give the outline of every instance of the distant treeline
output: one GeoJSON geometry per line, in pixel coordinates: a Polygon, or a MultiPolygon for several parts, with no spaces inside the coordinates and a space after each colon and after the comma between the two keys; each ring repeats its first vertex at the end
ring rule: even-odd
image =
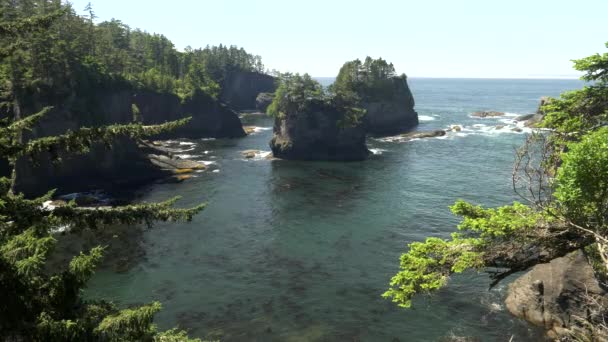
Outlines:
{"type": "Polygon", "coordinates": [[[0,2],[0,15],[4,20],[11,21],[32,17],[41,18],[61,10],[62,16],[48,21],[48,30],[31,30],[17,33],[18,39],[1,38],[0,46],[6,47],[20,45],[29,47],[8,57],[18,63],[5,63],[1,66],[2,77],[16,80],[16,84],[11,84],[15,91],[21,89],[22,95],[45,94],[54,100],[90,92],[109,83],[126,82],[135,87],[144,87],[151,90],[176,93],[183,98],[190,96],[195,90],[200,90],[213,97],[217,97],[226,76],[233,72],[244,71],[263,72],[264,68],[260,56],[253,55],[235,46],[208,46],[198,49],[187,48],[181,53],[168,38],[160,34],[153,34],[137,29],[133,29],[119,20],[114,19],[96,24],[94,8],[89,4],[85,9],[85,15],[78,15],[72,5],[56,0],[16,0],[0,2]]]}

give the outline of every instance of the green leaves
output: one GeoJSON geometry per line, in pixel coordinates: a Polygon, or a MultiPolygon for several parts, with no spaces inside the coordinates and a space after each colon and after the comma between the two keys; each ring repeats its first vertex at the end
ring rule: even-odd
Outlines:
{"type": "Polygon", "coordinates": [[[568,144],[568,151],[561,154],[562,164],[558,170],[555,182],[556,186],[555,193],[557,210],[563,215],[579,225],[587,227],[592,227],[603,235],[608,228],[608,127],[604,127],[584,136],[581,141],[568,144]]]}
{"type": "Polygon", "coordinates": [[[384,293],[383,297],[391,299],[402,307],[409,308],[414,294],[428,294],[441,288],[446,285],[450,276],[455,273],[461,273],[468,269],[481,270],[493,263],[495,254],[486,252],[501,242],[507,240],[520,240],[525,239],[527,233],[545,219],[543,215],[522,204],[516,202],[512,205],[498,208],[484,208],[459,200],[451,208],[453,213],[464,218],[458,227],[459,232],[453,233],[451,239],[447,240],[434,237],[428,238],[423,242],[414,242],[409,245],[409,251],[401,256],[400,270],[391,280],[389,290],[384,293]]]}
{"type": "MultiPolygon", "coordinates": [[[[608,52],[600,55],[599,53],[594,55],[584,58],[578,60],[574,60],[574,68],[579,71],[584,71],[587,73],[581,78],[587,81],[593,81],[608,82],[608,52]]],[[[608,42],[605,44],[608,49],[608,42]]]]}
{"type": "Polygon", "coordinates": [[[80,284],[85,284],[94,273],[95,269],[101,261],[103,257],[104,248],[99,246],[94,248],[87,254],[81,252],[80,255],[74,257],[71,261],[69,265],[69,272],[80,284]]]}

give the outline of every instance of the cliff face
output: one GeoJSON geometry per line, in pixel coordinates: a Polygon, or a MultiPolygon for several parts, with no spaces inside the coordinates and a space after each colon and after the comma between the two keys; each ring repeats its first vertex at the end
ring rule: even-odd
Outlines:
{"type": "Polygon", "coordinates": [[[182,104],[177,96],[173,94],[160,94],[149,92],[143,92],[133,95],[133,101],[139,108],[145,125],[158,124],[191,116],[192,120],[187,125],[169,133],[163,134],[162,138],[192,138],[192,139],[209,137],[220,138],[229,137],[227,138],[242,137],[246,135],[243,129],[237,113],[224,104],[201,93],[197,94],[182,104]]]}
{"type": "Polygon", "coordinates": [[[250,110],[256,108],[256,97],[261,93],[273,93],[276,89],[275,78],[269,75],[253,72],[235,72],[227,76],[223,83],[220,98],[231,107],[238,110],[250,110]]]}
{"type": "Polygon", "coordinates": [[[363,100],[363,106],[367,111],[364,121],[367,133],[376,136],[387,136],[402,133],[413,128],[418,125],[418,114],[414,109],[415,103],[414,98],[409,88],[405,78],[396,77],[391,79],[392,85],[390,92],[381,100],[363,100]]]}
{"type": "Polygon", "coordinates": [[[356,127],[340,127],[339,122],[342,117],[336,110],[320,102],[309,105],[310,110],[303,113],[287,114],[285,118],[279,118],[275,119],[273,139],[269,142],[274,156],[278,158],[297,160],[315,160],[346,161],[365,160],[369,154],[365,139],[365,130],[361,125],[356,127]]]}
{"type": "MultiPolygon", "coordinates": [[[[30,134],[29,138],[57,135],[86,126],[133,122],[133,115],[131,106],[134,102],[139,107],[144,124],[158,124],[192,115],[192,121],[186,126],[182,127],[176,131],[164,134],[161,138],[185,137],[190,138],[217,137],[235,137],[246,136],[236,113],[220,103],[200,93],[182,104],[177,96],[144,91],[138,92],[126,88],[118,90],[110,90],[97,93],[93,99],[95,112],[86,114],[75,113],[73,103],[55,104],[55,109],[36,125],[30,134]]],[[[34,163],[25,159],[19,161],[17,165],[18,175],[16,185],[17,191],[22,192],[29,196],[41,195],[49,189],[57,188],[60,193],[65,193],[103,188],[108,189],[120,189],[126,187],[140,186],[171,174],[150,162],[145,151],[135,142],[125,137],[113,142],[111,150],[99,144],[92,146],[90,153],[82,155],[62,155],[62,162],[53,164],[47,155],[36,156],[34,163]]],[[[26,112],[36,112],[32,109],[26,112]]]]}

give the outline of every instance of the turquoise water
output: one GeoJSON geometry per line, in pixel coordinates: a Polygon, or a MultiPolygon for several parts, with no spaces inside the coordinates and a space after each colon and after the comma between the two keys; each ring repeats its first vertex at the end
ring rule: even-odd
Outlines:
{"type": "Polygon", "coordinates": [[[124,306],[158,300],[164,304],[156,322],[163,328],[178,326],[189,330],[193,336],[214,338],[226,341],[434,341],[466,336],[483,341],[537,341],[543,336],[538,330],[508,314],[503,303],[507,281],[488,291],[489,280],[482,274],[468,273],[451,278],[449,287],[430,297],[417,297],[411,310],[401,309],[380,297],[398,266],[399,257],[409,243],[430,236],[448,237],[459,221],[449,213],[448,207],[458,198],[493,206],[505,204],[515,199],[510,182],[513,149],[523,141],[526,132],[513,132],[513,116],[535,112],[540,96],[555,96],[564,90],[580,88],[581,82],[572,80],[509,80],[409,79],[421,120],[420,130],[445,128],[451,125],[463,125],[463,131],[450,133],[446,137],[407,142],[369,139],[369,146],[375,153],[368,161],[345,163],[281,161],[263,158],[264,153],[253,160],[245,160],[239,152],[248,149],[269,150],[271,119],[258,116],[243,117],[244,124],[259,126],[258,132],[245,138],[232,140],[186,140],[172,142],[183,150],[184,157],[211,162],[210,169],[181,184],[161,184],[153,186],[144,193],[142,200],[157,201],[181,194],[183,207],[208,201],[208,208],[191,223],[159,224],[136,238],[134,242],[145,254],[126,272],[116,273],[113,268],[102,269],[95,276],[87,293],[89,297],[111,299],[124,306]],[[475,119],[468,116],[475,110],[497,110],[509,113],[504,118],[475,119]]]}

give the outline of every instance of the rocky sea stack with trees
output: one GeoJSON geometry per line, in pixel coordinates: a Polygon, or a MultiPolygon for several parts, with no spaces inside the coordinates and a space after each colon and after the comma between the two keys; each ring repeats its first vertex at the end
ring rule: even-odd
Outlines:
{"type": "Polygon", "coordinates": [[[275,118],[274,134],[270,144],[275,157],[286,159],[347,161],[352,160],[364,160],[369,154],[365,141],[367,135],[385,136],[408,132],[418,125],[418,116],[414,109],[414,100],[405,75],[396,76],[394,66],[381,58],[377,59],[367,57],[364,62],[357,60],[346,62],[342,67],[335,81],[328,89],[324,89],[319,83],[306,74],[302,76],[287,74],[280,77],[279,86],[268,109],[268,113],[275,118]]]}

